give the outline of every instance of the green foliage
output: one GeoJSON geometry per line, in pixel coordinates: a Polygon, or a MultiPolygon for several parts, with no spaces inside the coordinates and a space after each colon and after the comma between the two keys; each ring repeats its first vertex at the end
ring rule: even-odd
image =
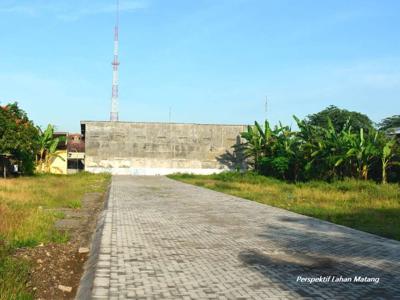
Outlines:
{"type": "Polygon", "coordinates": [[[394,139],[387,141],[386,142],[383,147],[381,154],[382,170],[382,183],[387,183],[387,169],[391,166],[396,165],[400,165],[400,162],[396,161],[393,161],[393,158],[397,155],[395,154],[399,153],[396,141],[394,139]]]}
{"type": "MultiPolygon", "coordinates": [[[[50,172],[50,167],[51,163],[55,158],[60,157],[57,153],[57,147],[60,142],[65,142],[65,138],[61,137],[54,137],[55,127],[49,123],[47,127],[44,131],[40,129],[39,130],[40,133],[38,141],[39,146],[38,153],[36,157],[37,161],[36,163],[38,167],[38,171],[43,172],[50,172]]],[[[61,157],[62,161],[65,159],[61,157]]]]}
{"type": "Polygon", "coordinates": [[[0,107],[0,155],[5,154],[10,155],[21,163],[21,171],[26,174],[31,175],[34,171],[35,165],[39,165],[39,171],[49,171],[51,160],[57,157],[56,151],[59,143],[64,140],[54,137],[54,126],[49,124],[44,131],[34,125],[25,112],[19,108],[18,103],[12,103],[0,107]]]}
{"type": "Polygon", "coordinates": [[[379,124],[379,129],[383,131],[389,131],[389,133],[392,129],[399,128],[400,128],[400,115],[393,115],[393,116],[386,118],[380,123],[379,124]]]}
{"type": "Polygon", "coordinates": [[[267,175],[274,175],[280,179],[285,179],[285,175],[286,173],[289,169],[289,162],[290,164],[289,158],[288,158],[284,156],[278,156],[276,157],[264,157],[261,159],[260,168],[262,174],[267,175]]]}
{"type": "Polygon", "coordinates": [[[78,199],[72,199],[68,202],[67,206],[70,208],[77,209],[82,207],[82,204],[80,200],[78,199]]]}
{"type": "Polygon", "coordinates": [[[32,295],[27,292],[26,286],[29,276],[29,266],[26,262],[20,261],[12,257],[12,249],[3,244],[0,236],[0,300],[21,299],[33,299],[32,295]]]}
{"type": "Polygon", "coordinates": [[[21,168],[24,173],[28,174],[32,174],[34,170],[34,166],[35,156],[38,145],[38,138],[39,134],[38,130],[27,116],[27,115],[23,110],[19,108],[17,102],[0,107],[0,154],[9,154],[21,162],[21,168]]]}
{"type": "Polygon", "coordinates": [[[245,155],[250,159],[250,163],[255,167],[253,168],[260,171],[265,175],[269,175],[272,173],[280,174],[279,178],[285,178],[286,171],[289,169],[289,166],[296,154],[293,150],[295,140],[291,138],[292,133],[290,128],[281,124],[271,129],[269,122],[266,120],[263,127],[257,122],[255,122],[254,126],[248,126],[247,131],[242,133],[241,136],[246,140],[245,147],[245,155]]]}
{"type": "Polygon", "coordinates": [[[262,144],[262,137],[256,126],[248,126],[247,128],[247,132],[245,132],[241,133],[241,136],[247,141],[245,146],[245,150],[244,151],[247,158],[251,158],[252,160],[248,162],[253,165],[255,169],[259,169],[259,162],[263,152],[262,149],[263,145],[262,144]]]}
{"type": "MultiPolygon", "coordinates": [[[[354,127],[350,118],[345,122],[337,122],[338,116],[334,123],[328,116],[323,126],[313,124],[309,119],[301,120],[294,116],[299,129],[295,132],[288,127],[280,124],[272,129],[267,120],[263,126],[256,122],[254,126],[249,126],[246,132],[242,133],[242,137],[246,141],[244,145],[246,154],[255,171],[267,176],[271,176],[281,179],[298,181],[307,180],[325,180],[330,181],[347,177],[362,179],[366,180],[370,178],[384,183],[388,181],[388,172],[399,173],[395,166],[400,165],[400,155],[399,146],[395,139],[390,139],[384,132],[375,130],[368,121],[362,125],[354,127]],[[338,124],[342,124],[341,129],[337,128],[338,124]]],[[[336,111],[337,108],[330,107],[324,111],[336,111]]],[[[389,176],[391,178],[399,178],[399,176],[389,176]]],[[[351,115],[358,115],[352,111],[351,115]]],[[[358,121],[363,120],[361,116],[358,121]]]]}
{"type": "Polygon", "coordinates": [[[315,114],[308,115],[306,119],[307,124],[325,128],[329,128],[328,119],[330,119],[336,131],[340,131],[345,125],[347,122],[357,133],[362,127],[366,131],[373,127],[373,122],[365,115],[358,112],[350,111],[345,109],[341,109],[335,106],[331,105],[325,109],[315,114]]]}

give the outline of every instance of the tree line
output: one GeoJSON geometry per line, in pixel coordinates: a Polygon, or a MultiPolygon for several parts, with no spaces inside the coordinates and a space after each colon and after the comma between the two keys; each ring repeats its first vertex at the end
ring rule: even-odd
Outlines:
{"type": "Polygon", "coordinates": [[[267,120],[262,125],[257,122],[252,126],[248,126],[247,131],[240,134],[245,141],[244,146],[244,152],[249,162],[256,171],[264,175],[292,181],[319,180],[325,180],[329,181],[348,177],[366,180],[370,179],[384,183],[391,181],[400,181],[400,143],[394,131],[400,123],[400,116],[395,116],[385,119],[377,127],[366,115],[356,112],[352,112],[338,108],[333,105],[316,114],[310,115],[302,120],[294,116],[298,129],[293,131],[290,126],[279,124],[273,128],[267,120]]]}
{"type": "Polygon", "coordinates": [[[6,157],[11,159],[17,163],[20,172],[28,175],[33,174],[36,170],[40,172],[48,172],[53,158],[57,157],[57,145],[64,140],[59,137],[54,137],[54,126],[49,124],[43,131],[40,127],[35,125],[33,121],[29,119],[25,111],[20,108],[17,103],[11,103],[0,107],[0,156],[6,157]]]}
{"type": "MultiPolygon", "coordinates": [[[[333,180],[348,177],[366,180],[370,179],[385,183],[389,181],[400,182],[400,144],[399,139],[394,130],[400,128],[400,116],[396,115],[385,119],[377,126],[365,115],[331,106],[320,112],[309,116],[302,120],[294,116],[298,129],[294,130],[290,127],[280,123],[273,128],[267,120],[262,125],[257,122],[252,126],[248,126],[247,131],[241,134],[245,140],[244,147],[244,152],[250,165],[261,174],[291,181],[320,180],[333,180]]],[[[40,172],[48,172],[53,158],[57,157],[57,145],[64,140],[54,137],[54,126],[50,125],[44,130],[34,124],[23,110],[16,103],[0,106],[0,156],[12,157],[18,163],[23,174],[31,174],[36,170],[40,172]]]]}

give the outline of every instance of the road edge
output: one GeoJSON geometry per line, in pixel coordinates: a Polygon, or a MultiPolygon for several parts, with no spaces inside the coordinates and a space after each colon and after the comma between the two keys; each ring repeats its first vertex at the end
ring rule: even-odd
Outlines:
{"type": "Polygon", "coordinates": [[[108,208],[110,197],[111,181],[104,195],[104,202],[103,209],[97,218],[96,224],[96,228],[91,237],[90,250],[89,256],[87,260],[84,265],[84,271],[79,283],[79,286],[75,298],[77,300],[84,300],[91,299],[91,295],[92,291],[99,254],[103,229],[105,224],[105,220],[106,212],[108,208]]]}

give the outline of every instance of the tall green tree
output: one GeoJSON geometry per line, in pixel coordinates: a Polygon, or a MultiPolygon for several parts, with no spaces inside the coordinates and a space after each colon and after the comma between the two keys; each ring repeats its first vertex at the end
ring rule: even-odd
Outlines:
{"type": "Polygon", "coordinates": [[[310,125],[322,127],[328,129],[329,125],[328,119],[330,119],[336,131],[340,131],[348,122],[354,131],[358,132],[362,127],[365,133],[375,126],[369,117],[361,113],[338,108],[338,107],[332,105],[317,113],[308,115],[304,121],[310,125]]]}
{"type": "Polygon", "coordinates": [[[35,157],[38,146],[38,141],[39,133],[33,122],[28,117],[25,111],[19,108],[17,102],[9,104],[0,107],[0,154],[9,154],[21,162],[21,168],[24,173],[31,174],[34,170],[35,157]]]}
{"type": "Polygon", "coordinates": [[[381,121],[381,123],[379,123],[379,129],[383,131],[390,131],[397,128],[400,128],[400,115],[394,115],[390,117],[388,117],[386,118],[381,121]]]}

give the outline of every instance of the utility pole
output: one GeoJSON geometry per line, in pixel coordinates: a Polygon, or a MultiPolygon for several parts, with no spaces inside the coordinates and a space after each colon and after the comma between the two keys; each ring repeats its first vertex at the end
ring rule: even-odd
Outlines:
{"type": "Polygon", "coordinates": [[[268,96],[266,96],[265,99],[265,118],[267,121],[268,114],[267,116],[268,110],[268,96]]]}

